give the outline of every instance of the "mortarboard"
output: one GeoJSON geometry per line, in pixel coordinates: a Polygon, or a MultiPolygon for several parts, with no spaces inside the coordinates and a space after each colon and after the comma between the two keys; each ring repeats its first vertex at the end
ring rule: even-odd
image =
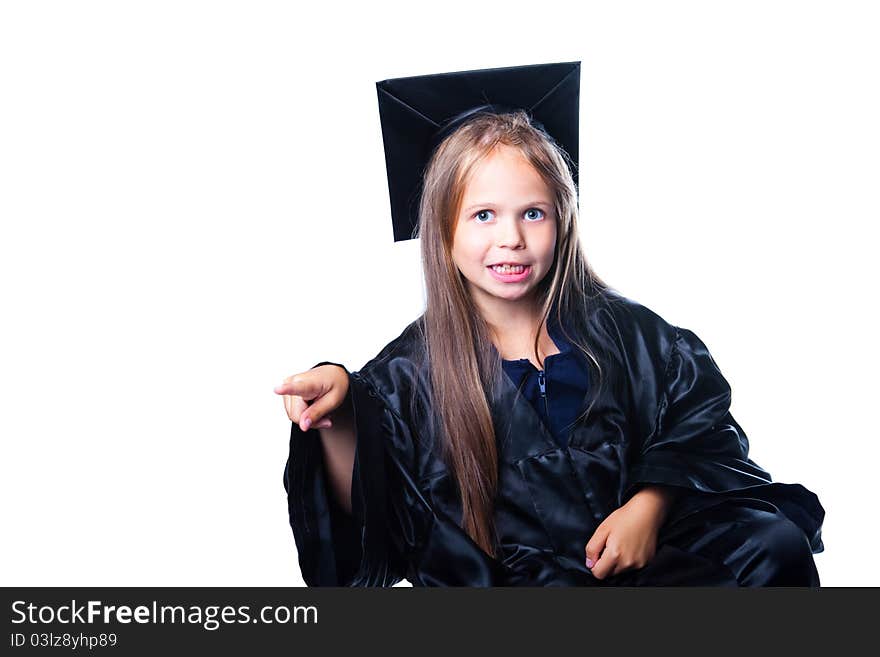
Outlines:
{"type": "Polygon", "coordinates": [[[395,242],[412,239],[418,220],[418,209],[424,171],[437,144],[474,112],[484,108],[500,111],[525,109],[535,125],[549,135],[568,155],[574,166],[572,174],[577,185],[580,61],[496,68],[388,79],[376,83],[385,155],[395,242]]]}

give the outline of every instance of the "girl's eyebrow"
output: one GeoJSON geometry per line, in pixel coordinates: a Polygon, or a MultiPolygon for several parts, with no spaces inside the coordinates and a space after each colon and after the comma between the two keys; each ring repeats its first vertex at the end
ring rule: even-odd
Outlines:
{"type": "MultiPolygon", "coordinates": [[[[548,208],[552,208],[552,203],[541,200],[529,202],[524,207],[543,206],[548,208]]],[[[470,206],[463,211],[468,212],[475,209],[483,207],[495,207],[495,203],[487,202],[485,203],[481,203],[470,206]]]]}

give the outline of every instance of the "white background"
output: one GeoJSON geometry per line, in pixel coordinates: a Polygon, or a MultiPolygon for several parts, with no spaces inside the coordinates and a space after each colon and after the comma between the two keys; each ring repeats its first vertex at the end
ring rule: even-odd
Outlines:
{"type": "Polygon", "coordinates": [[[2,585],[298,585],[301,581],[282,482],[291,425],[273,388],[285,376],[331,359],[358,369],[422,311],[424,300],[417,242],[393,243],[375,81],[399,76],[559,61],[582,61],[580,208],[587,256],[609,284],[704,339],[733,389],[733,414],[751,439],[752,458],[781,482],[800,482],[818,494],[826,510],[825,552],[815,556],[824,585],[878,585],[877,475],[878,469],[875,229],[880,215],[880,103],[875,2],[508,2],[382,3],[152,2],[5,2],[0,9],[0,237],[2,496],[2,585]]]}

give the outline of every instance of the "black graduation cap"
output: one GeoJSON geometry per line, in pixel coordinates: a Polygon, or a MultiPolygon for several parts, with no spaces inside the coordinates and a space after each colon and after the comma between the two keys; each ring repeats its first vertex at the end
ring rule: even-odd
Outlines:
{"type": "Polygon", "coordinates": [[[526,110],[535,126],[545,131],[567,153],[573,165],[572,176],[577,184],[580,61],[496,68],[388,79],[376,83],[383,137],[395,242],[412,239],[418,220],[418,210],[424,171],[435,147],[450,133],[475,112],[485,108],[496,111],[526,110]]]}

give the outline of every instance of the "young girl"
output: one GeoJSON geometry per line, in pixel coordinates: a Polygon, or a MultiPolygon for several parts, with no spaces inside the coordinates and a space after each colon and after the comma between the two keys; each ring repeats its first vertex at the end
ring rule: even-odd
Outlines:
{"type": "Polygon", "coordinates": [[[277,386],[293,423],[284,482],[303,578],[308,585],[390,586],[406,577],[415,586],[604,585],[819,586],[813,553],[822,552],[821,528],[824,512],[817,496],[799,484],[772,483],[770,475],[748,457],[748,438],[729,412],[731,390],[703,342],[693,332],[667,323],[658,314],[610,289],[588,266],[578,237],[576,185],[563,150],[524,110],[502,111],[472,111],[439,143],[425,172],[419,210],[419,228],[427,291],[426,311],[356,373],[327,360],[277,386]]]}

